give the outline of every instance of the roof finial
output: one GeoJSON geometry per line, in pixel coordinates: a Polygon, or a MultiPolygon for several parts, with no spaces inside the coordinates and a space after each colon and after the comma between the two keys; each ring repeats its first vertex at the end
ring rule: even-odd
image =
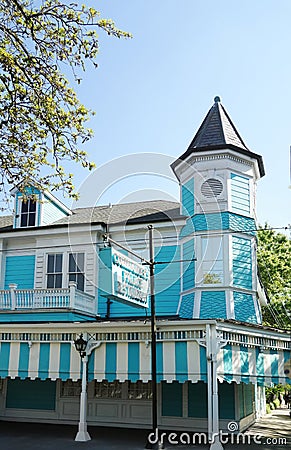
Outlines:
{"type": "Polygon", "coordinates": [[[215,96],[214,101],[216,103],[220,103],[221,101],[220,97],[219,96],[215,96]]]}

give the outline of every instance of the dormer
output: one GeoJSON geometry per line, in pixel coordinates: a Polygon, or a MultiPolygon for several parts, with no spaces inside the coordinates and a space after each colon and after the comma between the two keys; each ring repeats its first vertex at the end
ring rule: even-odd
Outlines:
{"type": "Polygon", "coordinates": [[[16,187],[11,190],[11,193],[14,198],[14,213],[13,228],[30,228],[48,225],[72,214],[69,208],[68,208],[48,191],[42,191],[32,186],[24,188],[24,192],[20,190],[16,187]]]}

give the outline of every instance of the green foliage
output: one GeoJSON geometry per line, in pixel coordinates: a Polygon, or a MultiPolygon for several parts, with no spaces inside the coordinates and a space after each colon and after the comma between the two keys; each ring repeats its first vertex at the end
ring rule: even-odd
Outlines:
{"type": "Polygon", "coordinates": [[[260,276],[268,296],[271,301],[267,307],[263,307],[263,320],[266,325],[287,329],[291,329],[291,241],[283,234],[275,232],[266,225],[263,229],[261,226],[258,235],[258,264],[260,276]]]}
{"type": "Polygon", "coordinates": [[[96,59],[99,49],[99,44],[97,30],[104,30],[107,34],[117,37],[130,37],[129,33],[117,29],[113,21],[101,18],[100,13],[91,7],[59,0],[48,0],[41,2],[34,0],[3,0],[0,4],[0,181],[3,188],[7,184],[14,186],[21,184],[22,189],[31,184],[38,188],[55,190],[62,188],[69,196],[76,198],[73,183],[73,174],[66,173],[62,165],[64,160],[69,160],[77,163],[90,170],[95,166],[87,159],[87,155],[81,146],[92,137],[92,131],[84,126],[91,112],[80,103],[75,92],[70,85],[63,72],[71,70],[78,84],[81,80],[79,73],[85,70],[87,60],[97,67],[96,59]]]}
{"type": "Polygon", "coordinates": [[[280,401],[277,397],[276,399],[274,399],[273,403],[276,409],[280,407],[280,401]]]}
{"type": "Polygon", "coordinates": [[[266,404],[266,414],[270,414],[271,413],[271,409],[269,404],[266,404]]]}
{"type": "Polygon", "coordinates": [[[216,284],[221,283],[221,279],[217,274],[213,273],[206,273],[205,275],[204,273],[203,283],[206,284],[216,284]]]}

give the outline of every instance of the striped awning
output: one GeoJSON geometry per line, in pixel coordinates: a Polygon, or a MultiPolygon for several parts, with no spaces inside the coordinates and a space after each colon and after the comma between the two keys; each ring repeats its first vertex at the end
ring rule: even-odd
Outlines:
{"type": "MultiPolygon", "coordinates": [[[[69,379],[76,380],[81,379],[81,359],[72,342],[1,342],[0,347],[0,377],[40,379],[65,380],[69,379]]],[[[228,344],[219,351],[218,358],[218,377],[219,381],[266,384],[275,383],[290,383],[290,379],[285,376],[284,369],[290,358],[290,350],[274,350],[270,349],[262,351],[258,348],[228,344]]],[[[150,343],[144,342],[102,342],[90,355],[88,363],[88,379],[100,381],[104,379],[110,381],[117,380],[121,381],[129,380],[134,382],[140,380],[146,382],[151,379],[151,354],[150,343]]],[[[157,342],[157,380],[170,382],[175,381],[183,382],[187,381],[196,382],[200,380],[207,382],[207,370],[206,349],[195,340],[157,342]]]]}
{"type": "Polygon", "coordinates": [[[285,374],[286,368],[290,363],[291,354],[290,350],[262,349],[259,347],[251,347],[236,345],[231,345],[227,344],[218,354],[218,378],[221,382],[225,381],[238,383],[242,382],[247,383],[257,383],[258,385],[283,384],[290,383],[291,381],[285,374]]]}
{"type": "Polygon", "coordinates": [[[31,344],[28,342],[2,342],[0,348],[0,378],[8,377],[13,378],[19,377],[23,379],[27,378],[34,379],[38,378],[42,380],[49,379],[53,380],[60,379],[65,380],[69,379],[76,380],[81,378],[81,362],[80,357],[75,349],[73,344],[69,343],[65,343],[35,342],[31,344]]]}

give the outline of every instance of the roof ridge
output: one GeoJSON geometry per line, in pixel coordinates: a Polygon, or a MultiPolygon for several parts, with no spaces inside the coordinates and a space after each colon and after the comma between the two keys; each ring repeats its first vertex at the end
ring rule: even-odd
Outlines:
{"type": "Polygon", "coordinates": [[[163,202],[170,203],[174,205],[179,204],[179,202],[177,199],[176,201],[172,200],[157,199],[155,200],[148,200],[132,202],[118,203],[104,205],[100,205],[83,207],[78,207],[71,210],[75,211],[83,209],[93,209],[102,208],[104,209],[117,207],[124,206],[140,204],[159,203],[163,202]]]}

